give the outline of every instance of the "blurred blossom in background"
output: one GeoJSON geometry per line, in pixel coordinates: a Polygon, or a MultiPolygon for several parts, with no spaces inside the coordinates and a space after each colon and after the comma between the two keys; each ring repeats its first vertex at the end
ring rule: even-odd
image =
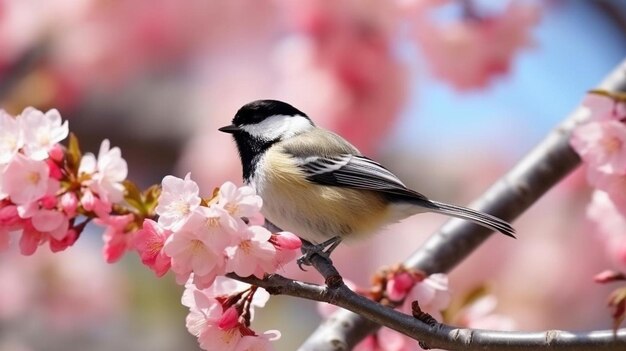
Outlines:
{"type": "MultiPolygon", "coordinates": [[[[593,86],[626,55],[626,5],[619,1],[514,0],[499,2],[476,0],[341,0],[264,0],[206,1],[0,0],[0,107],[15,115],[30,105],[42,110],[57,107],[87,151],[95,151],[103,138],[120,147],[129,167],[129,178],[146,187],[171,174],[182,176],[190,171],[205,195],[227,180],[240,182],[240,164],[230,137],[217,132],[245,102],[263,98],[281,99],[296,105],[321,126],[336,131],[394,171],[412,188],[442,201],[467,204],[510,167],[572,109],[593,86]]],[[[185,307],[180,304],[181,287],[175,285],[171,275],[156,280],[132,254],[116,265],[105,264],[101,256],[101,231],[95,227],[83,234],[84,239],[68,251],[53,255],[41,250],[31,257],[21,257],[8,250],[0,255],[0,350],[74,350],[197,349],[196,341],[184,328],[185,307]]],[[[512,319],[520,330],[611,328],[611,321],[604,303],[610,287],[592,284],[592,275],[606,268],[626,269],[626,262],[610,257],[605,238],[584,216],[592,194],[581,171],[577,171],[515,222],[519,240],[494,237],[449,275],[453,298],[485,283],[498,300],[497,313],[512,319]]],[[[409,255],[445,218],[423,214],[390,227],[369,242],[339,247],[334,261],[345,277],[364,287],[376,269],[409,255]]],[[[320,321],[313,303],[277,296],[257,316],[258,329],[281,329],[283,337],[276,345],[279,350],[294,350],[320,321]]],[[[298,279],[319,280],[318,276],[289,266],[284,273],[298,279]]]]}

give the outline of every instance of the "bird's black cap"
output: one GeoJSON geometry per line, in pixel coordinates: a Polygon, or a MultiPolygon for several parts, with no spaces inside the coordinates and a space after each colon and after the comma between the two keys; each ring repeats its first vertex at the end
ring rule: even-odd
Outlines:
{"type": "Polygon", "coordinates": [[[233,125],[237,126],[255,124],[260,122],[269,117],[276,115],[285,115],[289,116],[298,115],[308,118],[306,114],[287,103],[276,100],[257,100],[244,105],[237,112],[232,121],[233,125]]]}

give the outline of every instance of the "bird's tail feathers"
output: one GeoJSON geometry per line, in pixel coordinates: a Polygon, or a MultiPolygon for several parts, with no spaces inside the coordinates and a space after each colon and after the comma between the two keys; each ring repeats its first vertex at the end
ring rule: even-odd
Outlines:
{"type": "Polygon", "coordinates": [[[451,216],[470,221],[495,231],[501,232],[503,234],[515,238],[515,229],[507,222],[497,217],[471,209],[463,207],[430,200],[436,207],[429,207],[430,211],[439,213],[451,216]]]}

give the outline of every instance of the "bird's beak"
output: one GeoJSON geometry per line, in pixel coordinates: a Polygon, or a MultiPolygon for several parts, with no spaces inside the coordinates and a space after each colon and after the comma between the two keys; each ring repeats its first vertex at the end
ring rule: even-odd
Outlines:
{"type": "Polygon", "coordinates": [[[231,124],[232,125],[225,126],[218,129],[219,131],[232,134],[241,130],[238,126],[231,124]]]}

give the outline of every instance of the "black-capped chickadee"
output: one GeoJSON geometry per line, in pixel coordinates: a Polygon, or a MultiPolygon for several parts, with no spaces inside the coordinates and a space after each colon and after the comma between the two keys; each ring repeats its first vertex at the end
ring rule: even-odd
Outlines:
{"type": "Polygon", "coordinates": [[[237,145],[242,164],[244,182],[254,188],[263,200],[262,212],[266,219],[283,230],[290,231],[314,245],[316,253],[328,254],[344,239],[362,238],[377,231],[384,226],[421,212],[435,212],[471,221],[514,238],[514,230],[509,223],[491,215],[467,208],[434,201],[419,193],[406,187],[394,174],[376,162],[364,156],[351,144],[335,133],[316,127],[307,115],[287,103],[274,100],[258,100],[245,105],[238,110],[230,126],[220,127],[220,131],[232,134],[237,145]]]}

